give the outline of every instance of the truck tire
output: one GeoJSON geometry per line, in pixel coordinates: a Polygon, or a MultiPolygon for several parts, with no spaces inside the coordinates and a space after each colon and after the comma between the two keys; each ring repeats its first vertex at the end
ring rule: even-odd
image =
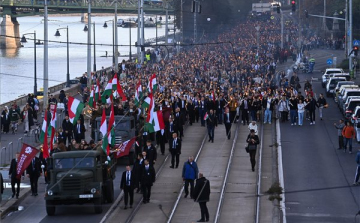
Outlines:
{"type": "Polygon", "coordinates": [[[106,190],[106,197],[107,203],[113,203],[114,199],[114,187],[113,180],[109,180],[107,181],[106,190]]]}
{"type": "Polygon", "coordinates": [[[102,205],[102,197],[94,199],[94,210],[96,214],[101,214],[103,210],[102,205]]]}
{"type": "Polygon", "coordinates": [[[54,204],[50,201],[46,201],[46,211],[48,216],[52,216],[56,214],[55,213],[56,208],[54,204]]]}

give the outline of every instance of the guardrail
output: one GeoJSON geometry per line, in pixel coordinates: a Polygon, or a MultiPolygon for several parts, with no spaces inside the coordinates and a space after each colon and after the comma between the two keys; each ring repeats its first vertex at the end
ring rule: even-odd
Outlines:
{"type": "Polygon", "coordinates": [[[1,163],[0,165],[1,167],[5,165],[6,161],[6,147],[2,147],[0,151],[1,163]],[[3,153],[4,151],[4,155],[3,153]]]}
{"type": "Polygon", "coordinates": [[[11,157],[14,157],[13,144],[13,142],[9,142],[8,147],[7,147],[9,151],[8,150],[9,156],[8,154],[9,159],[5,161],[9,161],[13,158],[11,157]]]}
{"type": "Polygon", "coordinates": [[[17,152],[19,152],[22,146],[23,140],[25,138],[21,137],[17,140],[17,152]]]}

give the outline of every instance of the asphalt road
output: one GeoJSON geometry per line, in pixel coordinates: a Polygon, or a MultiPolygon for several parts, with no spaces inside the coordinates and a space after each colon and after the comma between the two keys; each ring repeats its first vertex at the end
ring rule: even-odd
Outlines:
{"type": "MultiPolygon", "coordinates": [[[[355,221],[355,214],[359,211],[360,201],[360,187],[356,187],[352,186],[354,178],[356,165],[355,158],[359,145],[355,142],[353,148],[353,154],[346,153],[338,150],[338,142],[337,131],[332,124],[343,118],[336,105],[333,99],[327,98],[330,107],[324,111],[324,120],[321,121],[316,110],[316,125],[310,125],[309,121],[305,120],[303,126],[291,126],[289,122],[281,125],[281,132],[283,155],[284,176],[286,196],[286,209],[287,221],[292,223],[305,222],[360,222],[360,215],[355,221]]],[[[344,51],[329,51],[323,50],[315,53],[315,57],[316,61],[315,70],[324,70],[326,67],[326,59],[332,57],[331,54],[341,57],[344,51]]],[[[321,73],[318,71],[313,74],[300,74],[299,76],[301,81],[313,77],[321,77],[321,73]]],[[[320,82],[313,82],[313,90],[317,95],[324,92],[320,82]]]]}

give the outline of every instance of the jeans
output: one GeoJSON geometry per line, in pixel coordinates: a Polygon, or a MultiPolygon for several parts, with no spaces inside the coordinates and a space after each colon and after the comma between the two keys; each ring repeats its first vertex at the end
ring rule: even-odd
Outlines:
{"type": "Polygon", "coordinates": [[[310,123],[315,122],[315,110],[309,110],[310,122],[312,122],[310,123]]]}
{"type": "Polygon", "coordinates": [[[251,120],[253,121],[257,121],[256,112],[256,110],[252,110],[250,111],[251,115],[251,120]]]}
{"type": "Polygon", "coordinates": [[[319,107],[319,115],[322,120],[323,114],[323,107],[319,107]]]}
{"type": "Polygon", "coordinates": [[[214,126],[208,126],[207,128],[208,130],[209,140],[212,140],[213,142],[214,138],[214,126]]]}
{"type": "Polygon", "coordinates": [[[339,149],[344,149],[344,140],[343,136],[338,136],[339,144],[339,149]]]}
{"type": "Polygon", "coordinates": [[[291,124],[296,124],[296,115],[297,111],[295,110],[290,110],[290,116],[291,124]]]}
{"type": "Polygon", "coordinates": [[[349,151],[352,152],[352,138],[344,138],[344,148],[346,152],[346,149],[348,142],[349,144],[349,151]]]}
{"type": "Polygon", "coordinates": [[[304,112],[298,112],[298,123],[299,125],[303,125],[304,112]]]}
{"type": "Polygon", "coordinates": [[[272,115],[272,111],[268,109],[266,109],[265,112],[264,123],[271,123],[272,115]]]}

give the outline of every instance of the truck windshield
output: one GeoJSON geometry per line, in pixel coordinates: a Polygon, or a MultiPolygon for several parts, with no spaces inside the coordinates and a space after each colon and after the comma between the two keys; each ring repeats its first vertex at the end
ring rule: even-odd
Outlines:
{"type": "Polygon", "coordinates": [[[58,169],[69,169],[74,167],[77,168],[86,168],[93,167],[94,165],[94,158],[92,157],[87,157],[85,158],[71,158],[55,159],[55,168],[58,169]]]}
{"type": "Polygon", "coordinates": [[[77,168],[84,168],[93,167],[94,165],[94,158],[92,157],[88,157],[84,158],[75,158],[75,166],[77,163],[77,168]]]}
{"type": "Polygon", "coordinates": [[[60,159],[55,159],[55,165],[54,165],[56,169],[69,169],[73,167],[74,163],[74,159],[72,158],[64,158],[60,159]]]}

